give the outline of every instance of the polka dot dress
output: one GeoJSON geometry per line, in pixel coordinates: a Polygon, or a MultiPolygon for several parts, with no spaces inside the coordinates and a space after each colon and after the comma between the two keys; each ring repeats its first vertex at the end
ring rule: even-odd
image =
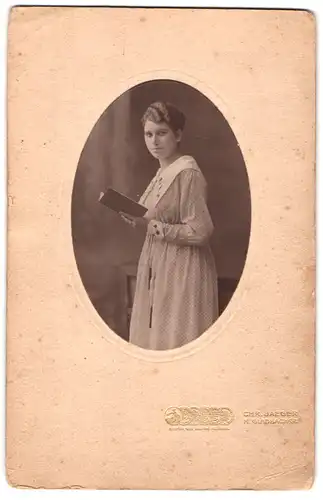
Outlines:
{"type": "Polygon", "coordinates": [[[187,162],[161,197],[163,178],[160,169],[139,201],[148,208],[149,222],[145,241],[139,261],[135,295],[130,327],[130,342],[146,349],[165,350],[179,347],[195,339],[203,333],[218,317],[218,304],[217,275],[213,256],[208,242],[214,228],[206,203],[206,182],[193,157],[184,156],[178,160],[187,162]]]}

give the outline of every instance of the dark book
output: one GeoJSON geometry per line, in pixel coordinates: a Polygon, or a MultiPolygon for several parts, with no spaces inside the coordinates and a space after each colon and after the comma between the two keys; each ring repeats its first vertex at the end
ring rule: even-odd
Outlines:
{"type": "Polygon", "coordinates": [[[147,212],[147,208],[128,197],[111,188],[110,188],[99,198],[99,202],[118,213],[123,212],[132,216],[137,217],[142,217],[147,212]]]}

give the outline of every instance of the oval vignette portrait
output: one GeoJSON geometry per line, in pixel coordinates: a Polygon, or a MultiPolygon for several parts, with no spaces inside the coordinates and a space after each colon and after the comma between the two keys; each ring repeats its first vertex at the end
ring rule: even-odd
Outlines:
{"type": "Polygon", "coordinates": [[[184,346],[202,335],[221,315],[232,298],[240,279],[245,263],[249,244],[251,220],[251,203],[248,175],[238,140],[226,119],[214,103],[193,87],[178,81],[161,79],[144,82],[129,89],[108,106],[94,126],[84,146],[77,166],[72,195],[72,234],[75,259],[83,285],[96,312],[115,334],[134,345],[149,350],[168,350],[184,346]]]}

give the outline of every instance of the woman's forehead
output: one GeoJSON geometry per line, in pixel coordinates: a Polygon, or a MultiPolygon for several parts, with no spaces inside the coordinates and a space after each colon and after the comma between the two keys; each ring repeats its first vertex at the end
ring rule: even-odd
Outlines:
{"type": "Polygon", "coordinates": [[[170,128],[167,123],[164,122],[156,123],[152,121],[148,120],[145,122],[144,129],[146,131],[151,131],[155,132],[161,130],[169,130],[170,128]]]}

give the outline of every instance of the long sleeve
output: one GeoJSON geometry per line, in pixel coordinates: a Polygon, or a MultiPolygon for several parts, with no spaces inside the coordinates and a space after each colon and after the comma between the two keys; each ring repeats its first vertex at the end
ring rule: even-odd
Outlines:
{"type": "Polygon", "coordinates": [[[203,176],[200,172],[190,169],[182,171],[179,175],[180,189],[180,223],[174,224],[170,224],[162,221],[152,220],[147,227],[150,234],[154,234],[156,238],[160,239],[180,245],[192,245],[201,246],[207,243],[214,229],[212,221],[207,207],[206,194],[206,183],[203,176]]]}

